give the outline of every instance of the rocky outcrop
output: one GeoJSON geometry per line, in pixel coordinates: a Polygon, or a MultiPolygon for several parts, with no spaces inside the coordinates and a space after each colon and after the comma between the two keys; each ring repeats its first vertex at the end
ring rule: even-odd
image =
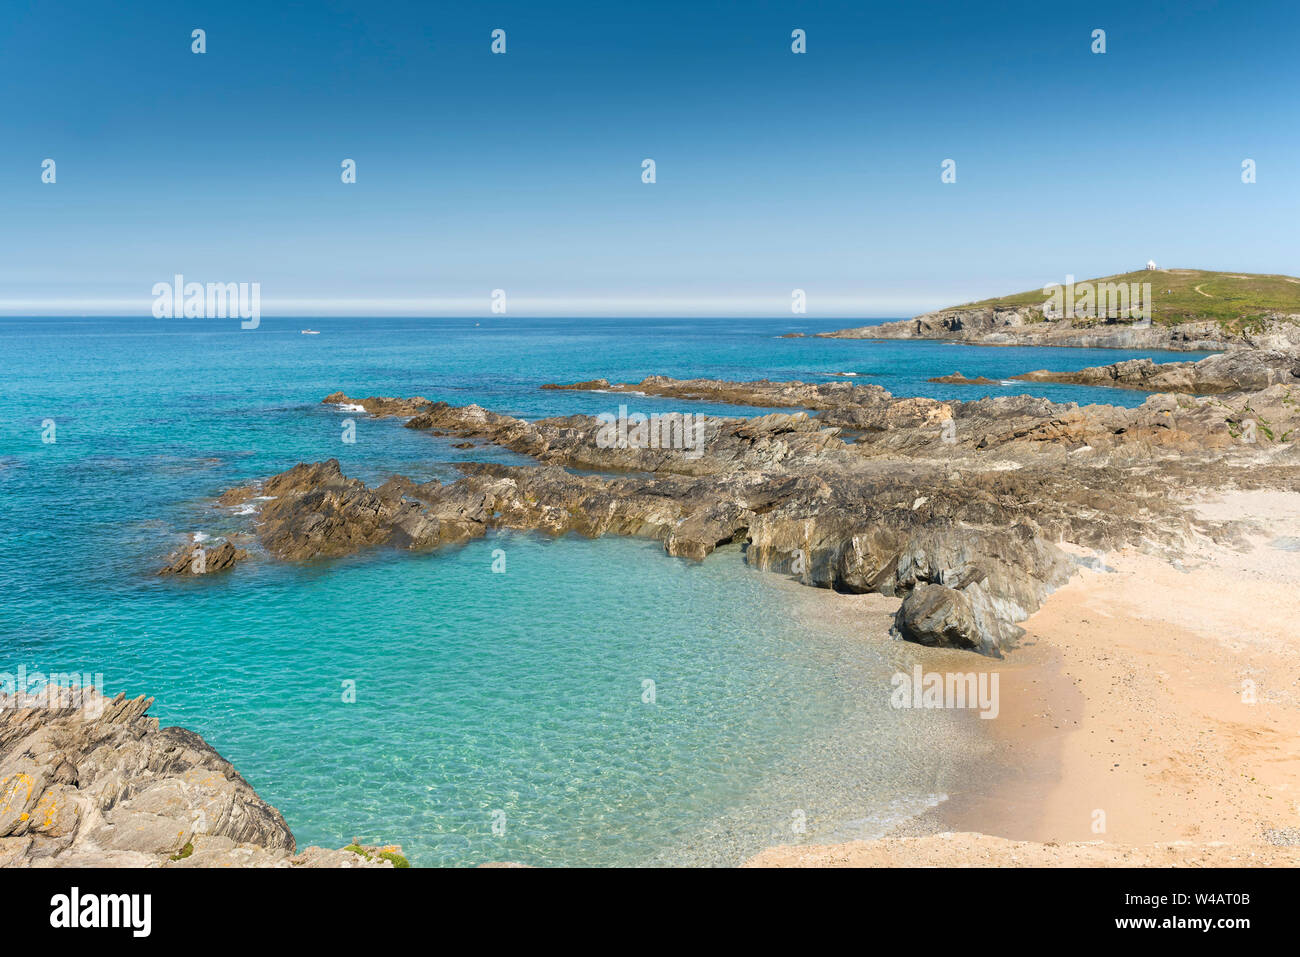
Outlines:
{"type": "Polygon", "coordinates": [[[168,557],[165,565],[157,572],[161,576],[197,576],[216,573],[228,570],[239,562],[248,558],[249,553],[245,550],[237,548],[227,540],[212,546],[206,546],[200,541],[192,541],[189,545],[175,552],[168,557]]]}
{"type": "Polygon", "coordinates": [[[432,404],[430,400],[421,397],[403,398],[373,396],[361,399],[353,399],[340,391],[323,398],[322,404],[336,405],[351,410],[361,410],[374,417],[414,416],[432,404]]]}
{"type": "Polygon", "coordinates": [[[1274,385],[1300,385],[1300,353],[1246,349],[1211,356],[1196,362],[1157,363],[1147,358],[1130,360],[1099,367],[1091,367],[1071,372],[1055,372],[1040,370],[1014,376],[1018,380],[1126,388],[1157,392],[1172,392],[1196,394],[1216,394],[1262,390],[1274,385]]]}
{"type": "Polygon", "coordinates": [[[878,402],[892,398],[886,390],[876,385],[856,385],[846,382],[812,384],[800,382],[760,380],[744,382],[704,379],[682,380],[664,376],[651,375],[636,383],[611,383],[604,379],[568,384],[546,384],[542,389],[610,392],[684,399],[734,405],[747,405],[772,408],[792,408],[816,410],[878,402]]]}
{"type": "Polygon", "coordinates": [[[569,384],[559,384],[553,383],[543,384],[540,388],[544,390],[575,391],[597,391],[609,389],[610,383],[601,377],[600,379],[590,380],[569,384]]]}
{"type": "Polygon", "coordinates": [[[824,338],[859,339],[933,339],[989,345],[1060,346],[1090,348],[1155,349],[1179,351],[1214,351],[1253,348],[1281,350],[1300,348],[1300,317],[1272,314],[1264,317],[1255,328],[1230,331],[1214,320],[1199,320],[1170,324],[1084,319],[1045,319],[1041,305],[979,306],[942,310],[910,319],[816,334],[824,338]]]}
{"type": "Polygon", "coordinates": [[[394,866],[387,858],[312,847],[298,854],[293,836],[280,813],[260,798],[239,773],[198,735],[181,727],[162,728],[147,713],[153,698],[103,697],[96,689],[48,687],[36,694],[0,694],[0,866],[164,867],[193,866],[394,866]]]}
{"type": "MultiPolygon", "coordinates": [[[[653,375],[636,384],[607,384],[605,391],[634,393],[742,406],[802,408],[814,411],[805,427],[834,426],[836,438],[851,443],[852,460],[862,457],[904,458],[932,464],[936,453],[955,463],[967,452],[1032,453],[1023,464],[1043,464],[1042,451],[1099,452],[1143,460],[1150,451],[1188,455],[1238,444],[1235,434],[1247,419],[1289,421],[1294,415],[1295,388],[1280,384],[1244,395],[1220,399],[1154,395],[1136,409],[1097,405],[1083,407],[1027,395],[989,397],[963,402],[916,398],[897,399],[881,387],[840,382],[813,384],[800,382],[677,380],[653,375]]],[[[987,468],[987,456],[979,456],[969,462],[976,473],[987,468]]],[[[697,467],[711,468],[707,461],[697,467]]]]}
{"type": "Polygon", "coordinates": [[[571,389],[678,399],[748,407],[798,409],[818,412],[817,423],[858,431],[885,432],[898,428],[937,423],[951,416],[952,408],[945,403],[923,398],[897,399],[879,385],[859,385],[844,381],[820,383],[758,381],[740,382],[700,379],[680,380],[662,376],[650,376],[637,383],[610,383],[606,380],[570,385],[549,385],[542,388],[571,389]]]}
{"type": "Polygon", "coordinates": [[[948,403],[927,399],[895,399],[878,386],[648,378],[634,385],[586,382],[579,387],[722,403],[799,409],[749,418],[700,417],[694,445],[647,447],[628,436],[611,441],[607,424],[587,415],[527,421],[480,408],[421,402],[406,427],[500,446],[535,458],[536,466],[463,465],[458,481],[417,483],[397,475],[374,487],[343,475],[336,460],[302,465],[236,492],[239,500],[262,501],[255,532],[269,555],[293,562],[380,546],[419,550],[468,541],[500,528],[587,535],[635,535],[658,539],[670,555],[702,560],[723,543],[742,542],[750,565],[792,575],[808,585],[903,598],[894,630],[903,639],[997,655],[1015,643],[1021,622],[1075,567],[1058,542],[1108,550],[1130,542],[1175,554],[1194,532],[1230,534],[1189,517],[1176,500],[1188,486],[1296,481],[1295,428],[1300,422],[1298,396],[1285,384],[1219,399],[1157,394],[1137,409],[1061,404],[1025,396],[948,403]]]}
{"type": "Polygon", "coordinates": [[[972,378],[964,376],[961,372],[957,371],[949,375],[933,377],[926,381],[933,383],[945,384],[988,385],[996,385],[1000,384],[999,380],[992,379],[982,376],[977,376],[972,378]]]}

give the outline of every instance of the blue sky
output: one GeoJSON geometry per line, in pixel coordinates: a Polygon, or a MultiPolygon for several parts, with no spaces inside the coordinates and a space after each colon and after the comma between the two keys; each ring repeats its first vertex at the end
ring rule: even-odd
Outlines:
{"type": "Polygon", "coordinates": [[[0,313],[148,313],[153,284],[181,273],[194,282],[260,281],[265,314],[486,314],[492,289],[506,289],[511,314],[788,314],[791,289],[806,289],[810,316],[901,316],[960,301],[1134,268],[1144,264],[1299,273],[1300,124],[1296,123],[1298,6],[1293,3],[996,3],[731,3],[277,3],[211,2],[63,3],[5,0],[0,36],[0,313]],[[490,54],[491,30],[507,30],[507,55],[490,54]],[[807,30],[807,54],[790,53],[792,29],[807,30]],[[192,29],[206,29],[207,53],[191,54],[192,29]],[[957,160],[957,183],[940,183],[940,163],[957,160]],[[1092,29],[1106,29],[1106,54],[1090,52],[1092,29]],[[340,183],[343,159],[357,161],[357,183],[340,183]],[[41,183],[42,159],[57,161],[57,183],[41,183]],[[1257,161],[1257,183],[1240,182],[1244,158],[1257,161]],[[657,183],[641,183],[641,161],[655,159],[657,183]]]}

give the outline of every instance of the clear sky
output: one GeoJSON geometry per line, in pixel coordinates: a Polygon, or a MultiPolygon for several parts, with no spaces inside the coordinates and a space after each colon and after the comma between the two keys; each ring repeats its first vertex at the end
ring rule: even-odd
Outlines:
{"type": "Polygon", "coordinates": [[[511,314],[788,314],[792,288],[805,289],[810,316],[900,316],[971,299],[1136,268],[1145,264],[1300,274],[1299,3],[1287,2],[1058,3],[892,2],[419,3],[381,2],[4,2],[0,31],[0,313],[149,313],[152,285],[180,273],[193,282],[260,282],[264,314],[487,314],[492,289],[506,289],[511,314]],[[506,30],[507,54],[490,53],[492,29],[506,30]],[[807,31],[807,54],[791,53],[792,29],[807,31]],[[340,182],[342,160],[356,160],[357,183],[340,182]],[[191,53],[193,28],[205,29],[207,53],[191,53]],[[655,159],[657,183],[641,182],[643,158],[655,159]],[[957,182],[940,182],[943,160],[956,160],[957,182]],[[1106,30],[1106,53],[1091,53],[1093,29],[1106,30]],[[1242,184],[1241,163],[1256,161],[1257,183],[1242,184]],[[43,159],[56,160],[56,183],[41,182],[43,159]]]}

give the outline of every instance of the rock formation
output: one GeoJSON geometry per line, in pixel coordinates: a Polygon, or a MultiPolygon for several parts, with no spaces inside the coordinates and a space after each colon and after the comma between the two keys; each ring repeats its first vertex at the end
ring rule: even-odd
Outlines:
{"type": "Polygon", "coordinates": [[[1099,367],[1091,367],[1071,372],[1054,372],[1039,370],[1014,376],[1018,380],[1127,388],[1156,392],[1174,392],[1196,394],[1219,394],[1243,391],[1259,391],[1275,384],[1300,385],[1300,353],[1248,349],[1209,356],[1196,362],[1157,363],[1148,358],[1130,360],[1099,367]]]}
{"type": "Polygon", "coordinates": [[[1082,319],[1045,319],[1041,305],[1020,306],[976,306],[943,310],[904,320],[816,334],[824,338],[861,339],[935,339],[991,345],[1058,346],[1093,348],[1152,349],[1183,351],[1211,351],[1256,348],[1274,350],[1300,349],[1300,317],[1278,314],[1265,315],[1256,329],[1231,331],[1214,320],[1199,320],[1170,324],[1082,319]]]}
{"type": "Polygon", "coordinates": [[[462,465],[463,479],[419,484],[398,475],[373,488],[342,474],[337,460],[303,465],[229,494],[243,500],[264,496],[255,532],[271,556],[290,561],[345,554],[367,547],[430,548],[472,540],[498,527],[587,535],[639,535],[661,540],[668,554],[701,560],[723,543],[742,542],[748,563],[821,587],[900,596],[895,634],[908,640],[999,655],[1014,643],[1023,621],[1075,568],[1060,542],[1105,550],[1131,543],[1176,554],[1194,531],[1229,538],[1239,531],[1193,520],[1177,501],[1192,486],[1296,484],[1295,428],[1300,422],[1300,391],[1285,385],[1219,398],[1155,395],[1137,409],[1061,404],[1022,395],[961,402],[894,398],[878,386],[648,378],[632,386],[597,380],[566,387],[795,410],[750,418],[700,418],[694,444],[602,440],[602,422],[583,415],[527,421],[482,409],[417,399],[353,399],[336,392],[328,402],[414,412],[405,426],[500,446],[535,458],[537,466],[462,465]]]}
{"type": "Polygon", "coordinates": [[[967,377],[958,371],[949,375],[934,377],[927,380],[932,383],[945,384],[990,385],[999,385],[1001,381],[982,376],[967,377]]]}
{"type": "Polygon", "coordinates": [[[248,558],[248,551],[237,548],[227,540],[216,545],[205,547],[200,541],[192,541],[189,545],[175,552],[168,557],[164,566],[158,571],[159,575],[197,576],[216,573],[230,569],[237,563],[248,558]]]}
{"type": "Polygon", "coordinates": [[[153,698],[104,697],[95,689],[48,687],[36,693],[0,694],[0,866],[167,867],[218,866],[298,866],[387,867],[400,858],[400,848],[357,848],[365,853],[311,847],[297,854],[295,840],[280,813],[260,798],[238,772],[197,734],[179,727],[160,728],[157,719],[147,716],[153,698]]]}

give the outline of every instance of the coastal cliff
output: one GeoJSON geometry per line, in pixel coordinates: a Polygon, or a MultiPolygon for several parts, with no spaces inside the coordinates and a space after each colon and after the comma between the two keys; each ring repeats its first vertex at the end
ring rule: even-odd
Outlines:
{"type": "Polygon", "coordinates": [[[1093,291],[1124,287],[1126,303],[1119,311],[1070,309],[1054,318],[1045,312],[1046,292],[1036,290],[931,312],[910,319],[816,334],[821,337],[843,339],[931,339],[987,345],[1050,346],[1174,351],[1289,350],[1300,348],[1300,279],[1284,276],[1261,276],[1183,269],[1135,272],[1080,282],[1076,285],[1093,291]],[[1127,288],[1148,286],[1143,319],[1131,314],[1127,288]]]}
{"type": "Polygon", "coordinates": [[[1300,347],[1300,316],[1274,314],[1263,317],[1256,329],[1231,331],[1213,320],[1195,321],[1173,326],[1151,324],[1080,322],[1068,319],[1045,320],[1041,307],[1007,307],[973,306],[925,314],[911,319],[816,334],[823,338],[856,339],[934,339],[986,345],[1021,346],[1043,346],[1184,351],[1224,351],[1248,348],[1282,349],[1300,347]]]}

